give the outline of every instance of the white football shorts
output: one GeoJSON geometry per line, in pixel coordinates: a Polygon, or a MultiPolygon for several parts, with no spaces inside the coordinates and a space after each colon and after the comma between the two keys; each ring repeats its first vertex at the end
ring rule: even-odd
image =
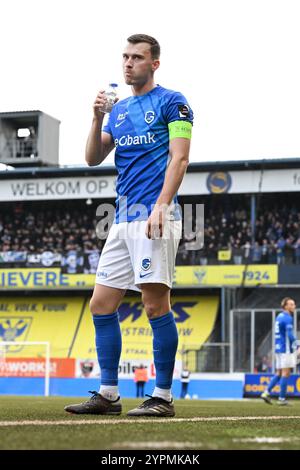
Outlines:
{"type": "Polygon", "coordinates": [[[181,236],[182,224],[182,220],[166,220],[162,238],[152,239],[147,238],[145,232],[147,220],[138,221],[124,222],[112,225],[104,247],[101,254],[96,274],[96,284],[100,284],[121,289],[129,289],[141,292],[140,285],[146,283],[161,283],[166,285],[171,289],[174,274],[176,254],[181,236]]]}
{"type": "Polygon", "coordinates": [[[275,356],[276,369],[291,368],[297,367],[296,366],[297,362],[297,358],[295,353],[276,353],[275,356]]]}

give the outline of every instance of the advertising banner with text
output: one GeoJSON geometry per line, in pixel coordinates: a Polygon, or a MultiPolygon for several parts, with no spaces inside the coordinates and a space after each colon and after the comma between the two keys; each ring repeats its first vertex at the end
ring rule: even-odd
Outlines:
{"type": "MultiPolygon", "coordinates": [[[[174,287],[195,286],[195,287],[203,285],[208,286],[257,286],[262,284],[267,285],[278,283],[278,265],[248,265],[247,267],[243,265],[219,265],[217,266],[177,266],[175,270],[174,283],[174,287]]],[[[45,289],[60,289],[93,288],[95,283],[95,274],[61,274],[61,268],[13,268],[11,269],[0,269],[0,288],[5,289],[24,289],[28,290],[45,289]]]]}

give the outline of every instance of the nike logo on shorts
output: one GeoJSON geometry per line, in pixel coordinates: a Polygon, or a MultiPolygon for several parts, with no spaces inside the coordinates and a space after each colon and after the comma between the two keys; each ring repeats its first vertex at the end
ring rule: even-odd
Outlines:
{"type": "Polygon", "coordinates": [[[143,278],[149,275],[153,274],[153,272],[148,273],[144,274],[140,273],[140,278],[143,278]]]}

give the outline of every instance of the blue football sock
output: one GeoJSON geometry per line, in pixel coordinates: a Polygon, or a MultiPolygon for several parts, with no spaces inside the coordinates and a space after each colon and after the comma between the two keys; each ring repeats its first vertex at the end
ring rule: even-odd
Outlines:
{"type": "Polygon", "coordinates": [[[288,378],[286,377],[281,377],[280,384],[280,393],[279,398],[281,399],[285,399],[286,397],[287,390],[288,378]]]}
{"type": "Polygon", "coordinates": [[[101,372],[101,385],[118,385],[118,371],[122,345],[121,331],[120,328],[118,312],[106,315],[93,315],[93,320],[95,328],[96,338],[96,347],[99,365],[101,372]]]}
{"type": "Polygon", "coordinates": [[[274,376],[271,380],[267,388],[268,393],[271,393],[272,390],[277,384],[280,380],[281,378],[282,377],[278,375],[274,375],[274,376]]]}
{"type": "Polygon", "coordinates": [[[156,372],[156,387],[163,389],[170,389],[172,384],[173,373],[178,342],[178,334],[173,314],[172,312],[170,312],[158,318],[151,319],[150,322],[153,332],[153,345],[154,361],[156,372]]]}

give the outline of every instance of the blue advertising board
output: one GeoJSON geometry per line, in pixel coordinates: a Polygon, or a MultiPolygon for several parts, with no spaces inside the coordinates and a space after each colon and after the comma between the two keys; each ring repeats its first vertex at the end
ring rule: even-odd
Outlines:
{"type": "MultiPolygon", "coordinates": [[[[244,397],[258,397],[265,389],[268,385],[270,381],[274,374],[266,374],[258,373],[256,374],[245,374],[244,397]]],[[[287,395],[291,397],[300,397],[300,374],[292,374],[289,378],[288,382],[287,395]]],[[[272,392],[272,395],[279,396],[280,386],[279,384],[275,386],[272,392]]]]}

